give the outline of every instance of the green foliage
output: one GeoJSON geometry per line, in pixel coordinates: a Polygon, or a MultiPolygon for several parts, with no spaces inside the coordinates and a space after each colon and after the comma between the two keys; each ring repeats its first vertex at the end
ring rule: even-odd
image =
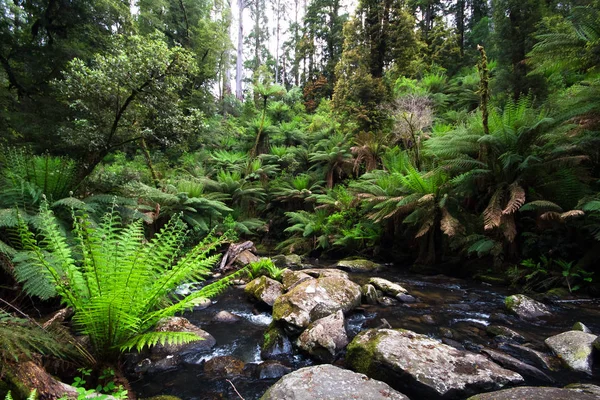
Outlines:
{"type": "Polygon", "coordinates": [[[209,253],[225,239],[209,237],[191,249],[184,251],[183,244],[186,237],[185,226],[179,217],[174,217],[149,242],[144,239],[143,222],[139,220],[125,227],[121,227],[119,215],[114,211],[105,215],[99,225],[92,224],[86,216],[76,217],[73,234],[75,242],[72,246],[59,228],[53,214],[44,202],[40,211],[40,217],[44,223],[38,240],[23,222],[19,228],[24,251],[15,258],[15,273],[18,280],[22,282],[27,293],[45,298],[58,295],[64,303],[75,310],[73,320],[76,331],[89,335],[94,352],[103,357],[111,357],[126,349],[141,348],[159,343],[185,343],[196,339],[195,335],[187,333],[151,332],[151,328],[161,319],[192,307],[196,298],[214,296],[223,290],[230,280],[244,271],[229,276],[179,300],[170,297],[170,293],[183,282],[203,280],[219,257],[209,253]]]}
{"type": "MultiPolygon", "coordinates": [[[[38,398],[36,389],[35,389],[31,391],[26,400],[35,400],[38,398]]],[[[13,398],[11,392],[9,391],[6,395],[5,400],[13,400],[13,398]]]]}

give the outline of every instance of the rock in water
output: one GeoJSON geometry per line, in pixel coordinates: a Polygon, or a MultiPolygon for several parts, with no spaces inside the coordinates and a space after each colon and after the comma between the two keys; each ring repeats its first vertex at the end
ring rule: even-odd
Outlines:
{"type": "Polygon", "coordinates": [[[348,343],[348,339],[344,324],[344,315],[340,309],[336,314],[332,314],[326,317],[317,320],[309,325],[307,329],[298,337],[298,346],[320,361],[327,362],[333,362],[339,352],[345,348],[348,343]]]}
{"type": "Polygon", "coordinates": [[[351,368],[377,379],[379,378],[387,382],[395,388],[417,398],[436,399],[446,399],[461,398],[483,391],[499,389],[507,385],[519,384],[523,382],[522,376],[512,371],[502,368],[482,355],[459,350],[441,343],[424,335],[407,330],[371,329],[358,334],[347,348],[346,361],[351,368]]]}
{"type": "Polygon", "coordinates": [[[389,294],[395,297],[399,296],[397,295],[407,294],[407,290],[400,285],[387,280],[382,278],[371,278],[368,282],[385,293],[389,294]]]}
{"type": "Polygon", "coordinates": [[[228,311],[222,310],[215,315],[212,320],[215,322],[228,323],[233,323],[237,322],[243,318],[228,311]]]}
{"type": "Polygon", "coordinates": [[[373,305],[377,304],[378,296],[376,288],[373,285],[369,284],[364,284],[361,289],[362,295],[362,299],[364,303],[373,305]]]}
{"type": "Polygon", "coordinates": [[[286,375],[266,391],[260,400],[347,400],[351,399],[372,400],[409,400],[406,396],[396,391],[383,382],[371,379],[362,374],[339,368],[328,364],[303,368],[286,375]]]}
{"type": "Polygon", "coordinates": [[[259,379],[273,379],[280,378],[285,375],[291,372],[292,368],[285,365],[275,360],[268,360],[258,365],[256,374],[259,379]]]}
{"type": "Polygon", "coordinates": [[[505,304],[508,310],[525,320],[532,320],[541,317],[551,315],[546,305],[521,294],[509,296],[505,299],[505,304]]]}
{"type": "Polygon", "coordinates": [[[377,270],[380,266],[380,265],[371,261],[364,259],[357,259],[353,260],[341,260],[336,264],[336,268],[338,268],[350,272],[360,273],[361,272],[371,272],[377,270]]]}
{"type": "Polygon", "coordinates": [[[169,317],[159,323],[156,328],[156,331],[163,332],[190,332],[194,333],[198,336],[199,340],[194,342],[178,344],[166,344],[164,345],[158,344],[152,347],[151,351],[153,360],[157,360],[166,356],[176,354],[181,355],[193,352],[204,352],[209,350],[215,346],[216,342],[215,338],[207,332],[194,325],[185,318],[179,317],[169,317]]]}
{"type": "Polygon", "coordinates": [[[242,375],[244,368],[244,362],[238,359],[231,356],[219,356],[209,360],[205,362],[204,367],[204,372],[208,375],[220,377],[229,376],[242,375]]]}
{"type": "Polygon", "coordinates": [[[581,331],[587,333],[592,333],[590,329],[587,326],[580,322],[577,322],[573,325],[572,330],[581,331]]]}
{"type": "Polygon", "coordinates": [[[339,276],[330,276],[317,279],[308,280],[299,284],[287,293],[277,298],[273,306],[273,320],[284,322],[289,330],[299,332],[305,328],[312,322],[311,313],[318,306],[318,313],[312,313],[313,316],[323,317],[341,310],[345,313],[360,305],[361,297],[361,291],[360,286],[349,280],[339,276]]]}
{"type": "Polygon", "coordinates": [[[266,360],[271,360],[290,361],[293,357],[293,350],[292,343],[284,332],[275,324],[271,324],[264,334],[264,341],[261,350],[261,359],[266,360]]]}
{"type": "Polygon", "coordinates": [[[266,276],[262,276],[255,279],[248,283],[245,288],[245,293],[262,302],[272,307],[277,298],[283,294],[283,288],[282,284],[266,276]]]}
{"type": "Polygon", "coordinates": [[[598,397],[590,394],[584,393],[571,389],[565,389],[549,387],[520,387],[516,388],[508,389],[487,393],[479,394],[468,398],[467,400],[589,400],[598,399],[598,397]]]}
{"type": "Polygon", "coordinates": [[[548,383],[552,383],[555,381],[546,374],[537,368],[519,360],[511,356],[496,350],[485,348],[481,351],[486,354],[495,362],[508,369],[515,371],[523,376],[530,377],[538,381],[548,383]]]}
{"type": "Polygon", "coordinates": [[[573,370],[592,374],[592,357],[593,343],[596,339],[595,335],[579,331],[569,331],[551,337],[546,339],[545,342],[567,367],[573,370]]]}

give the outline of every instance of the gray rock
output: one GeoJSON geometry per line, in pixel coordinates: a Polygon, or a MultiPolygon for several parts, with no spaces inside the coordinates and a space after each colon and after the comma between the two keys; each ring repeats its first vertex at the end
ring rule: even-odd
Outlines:
{"type": "Polygon", "coordinates": [[[283,285],[277,281],[276,281],[264,275],[253,280],[246,285],[245,289],[245,293],[269,306],[273,306],[277,298],[283,294],[283,285]]]}
{"type": "Polygon", "coordinates": [[[382,278],[370,278],[369,283],[373,285],[377,288],[383,291],[384,293],[389,294],[394,297],[396,297],[401,294],[407,294],[407,290],[405,288],[398,284],[382,278]]]}
{"type": "Polygon", "coordinates": [[[400,293],[400,294],[395,297],[403,303],[413,303],[417,301],[414,297],[409,294],[400,293]]]}
{"type": "Polygon", "coordinates": [[[230,312],[224,310],[219,312],[214,316],[212,320],[216,322],[227,323],[233,323],[237,322],[242,319],[241,317],[230,312]]]}
{"type": "Polygon", "coordinates": [[[277,361],[273,360],[268,360],[258,365],[256,374],[259,379],[274,379],[279,378],[291,372],[293,369],[277,361]]]}
{"type": "Polygon", "coordinates": [[[294,271],[287,269],[282,272],[282,280],[283,288],[286,292],[290,290],[294,287],[303,282],[308,280],[315,279],[301,271],[294,271]]]}
{"type": "Polygon", "coordinates": [[[567,389],[589,394],[597,396],[600,400],[600,386],[595,385],[591,384],[579,383],[573,383],[575,384],[570,384],[564,387],[567,389]]]}
{"type": "Polygon", "coordinates": [[[577,322],[573,325],[572,330],[578,331],[582,331],[582,332],[591,334],[592,333],[590,329],[587,326],[580,322],[577,322]]]}
{"type": "Polygon", "coordinates": [[[163,358],[155,360],[149,359],[151,358],[146,358],[137,363],[134,368],[134,371],[139,374],[141,373],[152,374],[160,373],[175,369],[181,364],[181,358],[176,354],[174,355],[168,355],[163,358]]]}
{"type": "Polygon", "coordinates": [[[362,299],[364,303],[373,305],[378,303],[377,302],[378,296],[376,288],[372,285],[370,284],[366,284],[361,287],[362,299]]]}
{"type": "Polygon", "coordinates": [[[559,361],[548,354],[541,352],[526,346],[513,343],[499,343],[498,348],[514,356],[540,368],[553,371],[557,370],[560,365],[559,361]]]}
{"type": "Polygon", "coordinates": [[[600,336],[599,336],[594,340],[593,344],[594,348],[598,351],[600,351],[600,336]]]}
{"type": "Polygon", "coordinates": [[[279,268],[287,268],[300,266],[302,264],[302,260],[299,255],[293,254],[285,255],[281,254],[271,258],[274,264],[279,268]]]}
{"type": "Polygon", "coordinates": [[[349,279],[349,276],[347,272],[338,269],[328,268],[311,268],[301,271],[315,278],[334,277],[338,277],[344,279],[349,279]]]}
{"type": "Polygon", "coordinates": [[[354,260],[342,260],[337,263],[335,267],[341,269],[345,271],[357,273],[364,272],[372,272],[378,270],[381,265],[365,259],[356,259],[354,260]]]}
{"type": "Polygon", "coordinates": [[[523,383],[523,376],[499,366],[482,355],[458,350],[426,336],[408,330],[372,329],[358,334],[347,348],[346,361],[351,368],[375,378],[380,378],[399,390],[417,398],[437,399],[462,398],[486,390],[494,390],[510,385],[523,383]]]}
{"type": "Polygon", "coordinates": [[[580,331],[569,331],[551,337],[546,339],[545,342],[567,367],[573,370],[592,374],[592,353],[593,347],[592,343],[596,340],[596,336],[591,334],[580,331]]]}
{"type": "Polygon", "coordinates": [[[298,332],[305,328],[312,322],[311,315],[312,310],[319,304],[319,315],[328,315],[341,310],[345,313],[360,305],[361,295],[360,286],[340,276],[329,276],[322,278],[302,282],[287,293],[277,298],[273,306],[273,320],[278,321],[283,321],[291,331],[298,332]]]}
{"type": "Polygon", "coordinates": [[[552,315],[546,305],[521,294],[516,295],[508,296],[505,300],[505,304],[508,310],[523,319],[528,320],[532,320],[540,317],[552,315]]]}
{"type": "Polygon", "coordinates": [[[199,297],[201,298],[194,299],[192,302],[194,311],[198,311],[203,310],[207,308],[212,305],[212,301],[210,299],[199,297]]]}
{"type": "Polygon", "coordinates": [[[524,342],[525,338],[521,334],[507,327],[499,325],[489,325],[486,329],[487,333],[492,336],[502,336],[514,340],[518,342],[524,342]]]}
{"type": "Polygon", "coordinates": [[[197,335],[199,340],[194,342],[178,344],[158,344],[152,347],[151,351],[152,359],[157,360],[175,354],[181,355],[191,353],[204,352],[208,351],[217,344],[215,338],[207,332],[190,323],[187,319],[180,317],[169,317],[160,322],[156,327],[156,331],[163,332],[191,332],[197,335]]]}
{"type": "Polygon", "coordinates": [[[238,359],[231,356],[220,356],[212,358],[204,363],[204,371],[208,376],[222,377],[229,376],[242,375],[245,366],[244,362],[238,359]]]}
{"type": "Polygon", "coordinates": [[[271,324],[264,334],[264,340],[261,349],[261,359],[266,360],[271,360],[290,361],[293,357],[293,350],[292,343],[282,329],[281,329],[275,324],[271,324]]]}
{"type": "Polygon", "coordinates": [[[257,262],[261,259],[251,251],[249,250],[243,250],[243,251],[239,253],[235,259],[235,264],[240,266],[243,267],[251,263],[257,262]]]}
{"type": "Polygon", "coordinates": [[[549,387],[520,387],[510,389],[502,390],[489,393],[483,393],[468,398],[467,400],[594,400],[598,400],[597,396],[592,395],[574,390],[549,387]]]}
{"type": "Polygon", "coordinates": [[[299,337],[297,341],[298,346],[305,351],[318,360],[324,362],[333,362],[338,354],[346,347],[349,341],[344,325],[344,313],[340,310],[336,313],[315,321],[309,325],[299,337]]]}
{"type": "Polygon", "coordinates": [[[494,361],[504,367],[520,374],[523,376],[530,377],[538,381],[548,383],[554,383],[553,379],[539,369],[523,362],[511,356],[496,350],[485,348],[481,351],[486,354],[494,361]]]}
{"type": "Polygon", "coordinates": [[[367,376],[326,364],[303,368],[286,375],[265,392],[260,400],[347,400],[351,399],[378,400],[409,400],[406,396],[394,390],[384,383],[376,380],[370,379],[367,376]]]}
{"type": "Polygon", "coordinates": [[[377,303],[385,307],[393,306],[398,304],[399,301],[397,299],[386,296],[381,296],[377,298],[377,303]]]}

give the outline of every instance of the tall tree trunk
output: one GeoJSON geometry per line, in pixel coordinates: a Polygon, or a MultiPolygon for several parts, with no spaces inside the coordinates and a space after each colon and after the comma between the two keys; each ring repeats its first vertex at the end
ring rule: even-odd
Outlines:
{"type": "Polygon", "coordinates": [[[276,10],[275,10],[277,22],[276,20],[276,47],[275,68],[275,83],[279,83],[279,61],[280,39],[281,17],[281,0],[276,0],[275,3],[276,10]]]}
{"type": "Polygon", "coordinates": [[[236,71],[236,97],[241,101],[243,101],[243,89],[242,85],[243,77],[243,12],[245,5],[244,0],[238,0],[237,4],[238,6],[238,33],[237,48],[236,71]]]}
{"type": "Polygon", "coordinates": [[[464,48],[465,26],[465,0],[457,0],[456,11],[456,25],[459,37],[459,44],[461,60],[464,58],[464,48]]]}

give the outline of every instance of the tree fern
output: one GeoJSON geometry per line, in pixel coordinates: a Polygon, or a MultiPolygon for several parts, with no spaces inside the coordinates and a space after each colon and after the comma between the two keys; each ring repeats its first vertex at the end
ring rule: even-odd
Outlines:
{"type": "MultiPolygon", "coordinates": [[[[227,286],[233,277],[214,283],[180,301],[169,296],[180,283],[203,280],[208,274],[211,267],[216,264],[218,256],[210,254],[223,239],[216,239],[210,236],[195,247],[184,252],[183,245],[187,235],[185,226],[180,217],[174,217],[149,242],[144,239],[143,221],[139,220],[123,228],[118,212],[113,211],[103,217],[99,224],[94,224],[85,216],[75,218],[73,235],[75,242],[72,246],[59,229],[51,210],[45,204],[39,212],[47,227],[40,232],[40,241],[31,233],[25,223],[21,223],[19,230],[25,251],[15,258],[15,274],[30,294],[49,296],[57,293],[64,302],[75,310],[73,320],[76,331],[89,335],[92,346],[97,354],[108,357],[116,356],[121,348],[136,347],[163,341],[168,342],[186,340],[185,335],[148,335],[135,339],[140,335],[147,334],[160,319],[191,307],[195,298],[216,295],[227,286]]],[[[244,269],[236,274],[244,274],[244,269]]]]}

